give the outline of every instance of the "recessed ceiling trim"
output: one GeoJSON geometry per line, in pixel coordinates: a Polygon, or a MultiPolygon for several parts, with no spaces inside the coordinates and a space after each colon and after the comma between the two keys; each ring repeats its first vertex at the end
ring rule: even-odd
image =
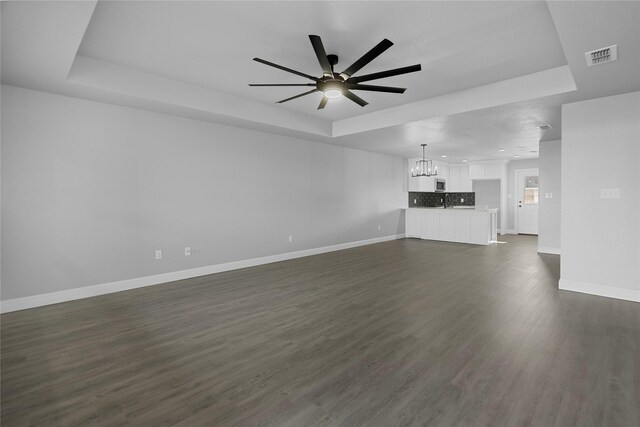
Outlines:
{"type": "Polygon", "coordinates": [[[371,130],[394,126],[414,121],[471,111],[569,92],[577,90],[569,65],[567,65],[511,79],[404,105],[333,122],[333,138],[371,130]]]}
{"type": "Polygon", "coordinates": [[[67,82],[130,96],[143,100],[147,106],[149,101],[163,105],[172,105],[218,116],[226,116],[233,120],[244,120],[272,127],[278,127],[313,135],[327,137],[331,136],[331,122],[258,102],[188,84],[152,74],[143,72],[82,56],[77,56],[67,80],[67,82]]]}

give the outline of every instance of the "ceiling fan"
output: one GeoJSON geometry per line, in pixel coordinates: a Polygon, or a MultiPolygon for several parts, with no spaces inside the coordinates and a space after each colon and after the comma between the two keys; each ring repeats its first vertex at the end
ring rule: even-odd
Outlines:
{"type": "Polygon", "coordinates": [[[394,44],[386,38],[341,73],[334,72],[334,67],[338,62],[338,56],[331,54],[327,55],[320,37],[316,35],[308,35],[323,73],[322,77],[315,77],[274,63],[258,58],[253,58],[253,60],[308,79],[315,83],[291,84],[249,84],[249,86],[306,86],[315,88],[301,94],[278,101],[277,103],[282,103],[317,92],[323,92],[324,95],[317,109],[324,109],[329,99],[336,98],[343,96],[363,107],[369,104],[351,91],[357,90],[395,93],[404,93],[405,88],[359,84],[363,82],[414,72],[422,70],[420,64],[354,77],[353,75],[394,44]]]}

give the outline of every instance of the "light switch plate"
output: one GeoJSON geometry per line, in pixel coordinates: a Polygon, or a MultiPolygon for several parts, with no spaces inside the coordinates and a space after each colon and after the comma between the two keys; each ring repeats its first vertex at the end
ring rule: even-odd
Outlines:
{"type": "Polygon", "coordinates": [[[620,197],[620,189],[618,188],[604,188],[602,189],[601,190],[601,199],[619,199],[620,197]]]}
{"type": "Polygon", "coordinates": [[[553,198],[553,193],[545,193],[545,198],[549,199],[553,198]]]}

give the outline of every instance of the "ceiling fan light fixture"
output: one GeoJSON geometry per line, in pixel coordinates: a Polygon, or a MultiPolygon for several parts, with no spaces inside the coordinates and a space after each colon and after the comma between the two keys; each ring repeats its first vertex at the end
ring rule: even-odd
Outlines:
{"type": "Polygon", "coordinates": [[[353,77],[353,75],[372,61],[393,45],[388,39],[384,39],[352,64],[341,73],[334,72],[334,66],[338,64],[339,57],[334,54],[327,54],[320,37],[316,35],[308,35],[322,71],[322,77],[317,77],[288,68],[260,58],[253,58],[254,61],[309,79],[315,83],[269,84],[249,84],[249,86],[293,86],[316,87],[303,93],[278,101],[278,105],[320,91],[323,95],[317,110],[324,109],[329,99],[345,97],[364,108],[368,103],[351,91],[357,90],[401,94],[405,92],[406,88],[361,84],[363,82],[421,71],[421,65],[419,64],[353,77]]]}
{"type": "Polygon", "coordinates": [[[339,89],[327,89],[324,93],[324,95],[328,98],[333,99],[338,98],[342,96],[342,91],[339,89]]]}
{"type": "Polygon", "coordinates": [[[317,89],[324,93],[324,96],[330,99],[338,98],[343,95],[345,88],[345,82],[340,79],[323,79],[317,83],[317,89]]]}

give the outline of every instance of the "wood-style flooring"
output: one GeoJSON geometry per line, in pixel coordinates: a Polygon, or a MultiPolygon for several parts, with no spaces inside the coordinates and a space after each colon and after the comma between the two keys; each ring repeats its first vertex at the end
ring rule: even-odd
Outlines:
{"type": "Polygon", "coordinates": [[[505,236],[506,243],[487,247],[404,239],[2,315],[1,335],[1,426],[307,426],[637,426],[640,421],[640,304],[558,290],[559,256],[536,254],[537,238],[530,236],[505,236]]]}

